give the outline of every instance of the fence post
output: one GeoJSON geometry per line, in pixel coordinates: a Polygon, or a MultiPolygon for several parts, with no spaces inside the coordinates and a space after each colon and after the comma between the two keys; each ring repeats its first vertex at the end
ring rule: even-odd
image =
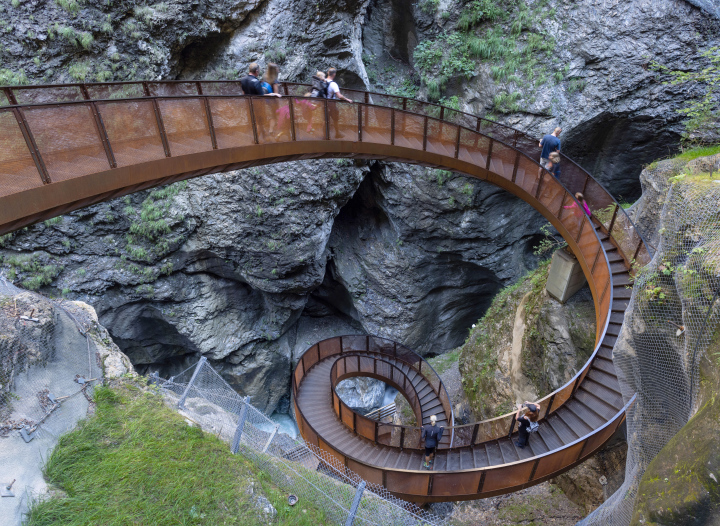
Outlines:
{"type": "Polygon", "coordinates": [[[231,452],[236,455],[238,451],[244,425],[247,415],[250,396],[246,396],[244,400],[243,406],[241,410],[238,423],[233,440],[231,448],[231,452]]]}
{"type": "Polygon", "coordinates": [[[181,397],[178,403],[178,408],[184,409],[184,405],[187,397],[191,388],[197,377],[203,365],[207,362],[207,358],[204,356],[202,356],[195,369],[192,376],[181,397]]]}
{"type": "Polygon", "coordinates": [[[276,425],[271,434],[268,440],[262,450],[262,453],[265,453],[269,447],[277,432],[280,425],[276,425]]]}
{"type": "Polygon", "coordinates": [[[364,480],[358,486],[345,526],[352,526],[362,497],[365,489],[366,483],[364,480]]]}

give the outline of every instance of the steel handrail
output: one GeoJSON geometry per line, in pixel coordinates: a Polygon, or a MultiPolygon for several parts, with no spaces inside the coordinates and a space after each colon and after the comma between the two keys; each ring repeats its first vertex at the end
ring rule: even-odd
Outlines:
{"type": "MultiPolygon", "coordinates": [[[[601,292],[598,288],[594,288],[596,301],[598,306],[605,303],[603,298],[606,293],[610,294],[608,303],[609,307],[605,315],[605,325],[603,329],[598,328],[597,341],[601,342],[607,330],[607,326],[609,322],[609,315],[612,304],[613,284],[612,275],[609,271],[610,267],[605,251],[602,248],[602,243],[596,229],[590,220],[589,222],[586,216],[582,214],[582,221],[577,219],[570,222],[562,222],[563,212],[563,204],[573,202],[578,205],[572,194],[565,185],[561,181],[549,174],[544,170],[540,170],[537,177],[532,177],[532,172],[528,172],[529,180],[531,187],[535,193],[535,200],[546,210],[550,213],[545,202],[539,201],[540,191],[544,181],[548,181],[553,180],[555,185],[561,189],[565,193],[557,194],[557,197],[563,196],[559,211],[557,216],[553,216],[557,222],[563,229],[564,235],[574,231],[577,227],[577,236],[573,241],[573,246],[579,250],[579,257],[584,265],[584,270],[592,275],[594,270],[594,265],[596,264],[601,252],[604,256],[604,263],[609,272],[602,297],[601,292]],[[591,246],[594,248],[590,251],[583,251],[578,244],[581,238],[584,238],[585,234],[591,235],[588,229],[592,230],[592,236],[596,243],[591,246]],[[595,264],[587,256],[594,257],[595,264]],[[598,247],[596,255],[594,249],[596,245],[598,247]],[[536,190],[534,185],[538,185],[536,190]]],[[[457,130],[458,145],[464,129],[469,133],[473,133],[478,137],[486,137],[489,141],[486,148],[479,150],[480,155],[488,158],[487,163],[486,172],[489,172],[490,158],[494,144],[501,144],[510,150],[514,152],[516,167],[521,158],[525,158],[534,167],[540,168],[539,164],[523,151],[506,143],[505,142],[456,123],[448,122],[425,115],[409,112],[403,112],[417,117],[421,116],[425,119],[425,123],[431,122],[438,122],[444,125],[450,126],[452,130],[457,130]]],[[[447,157],[447,166],[468,170],[468,161],[457,162],[453,162],[451,158],[452,154],[448,155],[444,154],[435,154],[435,158],[430,157],[433,162],[437,162],[437,158],[447,157]]],[[[253,108],[253,101],[257,101],[256,104],[259,104],[259,98],[253,97],[247,97],[250,99],[249,106],[249,112],[253,122],[253,129],[255,132],[255,114],[253,108]]],[[[326,135],[325,140],[330,139],[327,135],[328,125],[328,108],[329,104],[326,100],[323,104],[323,115],[325,122],[326,135]]],[[[423,151],[428,143],[429,139],[427,124],[422,134],[423,140],[423,151]]],[[[193,97],[199,100],[206,100],[209,98],[218,98],[222,96],[218,95],[194,95],[193,97]]],[[[297,380],[303,377],[296,377],[298,371],[297,367],[293,377],[293,393],[297,395],[297,380]]],[[[392,116],[393,123],[397,114],[403,111],[394,108],[386,108],[392,116]]],[[[417,155],[418,156],[410,156],[409,159],[415,159],[415,162],[428,162],[423,160],[429,157],[417,155]]],[[[68,104],[85,105],[92,104],[92,101],[78,101],[68,102],[68,104]]],[[[156,96],[153,100],[161,101],[165,98],[174,98],[172,99],[184,98],[179,96],[167,96],[169,97],[156,96]]],[[[363,129],[362,123],[358,123],[358,142],[362,139],[360,135],[363,129]]],[[[378,106],[369,104],[362,104],[360,110],[363,108],[383,108],[378,106]]],[[[19,105],[18,107],[9,109],[9,111],[15,111],[22,112],[23,105],[19,105]]],[[[296,124],[291,112],[291,130],[295,130],[296,124]]],[[[301,97],[291,97],[289,104],[291,110],[293,102],[301,97]]],[[[119,99],[109,99],[108,102],[117,103],[122,103],[123,101],[119,99]]],[[[474,173],[479,177],[483,174],[473,168],[470,173],[474,173]]],[[[576,377],[577,379],[572,391],[582,378],[579,373],[576,377]]],[[[305,354],[301,360],[303,365],[302,372],[305,373],[305,354]]],[[[567,447],[561,447],[554,452],[561,452],[566,451],[567,447]]],[[[259,144],[256,132],[253,140],[255,144],[259,144]]],[[[455,155],[455,159],[459,159],[459,152],[456,148],[455,155]]],[[[611,423],[609,422],[598,429],[605,429],[611,423]]],[[[577,459],[579,460],[582,456],[583,450],[580,450],[577,459]]],[[[520,187],[523,191],[520,195],[531,192],[520,187]]],[[[432,141],[439,140],[442,142],[442,137],[438,138],[432,137],[432,141]]],[[[373,148],[365,148],[358,151],[371,151],[373,148]]],[[[586,364],[584,372],[589,368],[591,361],[586,364]]],[[[594,436],[598,430],[592,432],[587,436],[594,436]]],[[[358,111],[358,117],[359,119],[364,111],[358,111]]],[[[391,132],[393,138],[395,129],[393,125],[391,132]]],[[[112,151],[112,144],[105,145],[112,151]]],[[[318,148],[317,144],[311,144],[312,148],[318,148]]],[[[401,147],[398,154],[406,155],[402,151],[401,147]]],[[[339,102],[333,101],[333,104],[344,104],[339,102]]],[[[392,155],[392,150],[387,150],[389,155],[392,155]]],[[[206,173],[212,169],[209,169],[201,172],[206,173]]],[[[529,480],[534,480],[531,474],[529,480]]],[[[311,364],[310,367],[314,366],[317,362],[311,364]]],[[[1,111],[8,111],[6,107],[1,111]]],[[[158,115],[159,122],[162,115],[158,115]]],[[[191,172],[195,175],[199,175],[199,173],[191,172]]],[[[609,232],[612,236],[612,227],[609,232]]],[[[320,352],[318,346],[318,359],[320,352]]],[[[301,419],[305,417],[300,413],[301,419]]],[[[597,286],[602,286],[598,281],[597,286]]],[[[99,172],[98,173],[104,174],[107,172],[99,172]]],[[[528,199],[531,203],[536,202],[528,199]]],[[[606,279],[603,274],[602,280],[606,279]]],[[[265,97],[265,101],[269,100],[265,97]]],[[[212,123],[210,125],[212,131],[212,123]]],[[[216,145],[212,146],[216,149],[216,145]]],[[[111,173],[110,169],[107,173],[111,173]]],[[[613,422],[617,420],[617,416],[613,422]]],[[[149,100],[145,97],[144,100],[149,100]]],[[[349,151],[354,151],[350,148],[349,151]]],[[[564,464],[565,466],[570,464],[564,464]]]]}
{"type": "MultiPolygon", "coordinates": [[[[469,133],[475,134],[500,144],[515,151],[517,155],[522,156],[542,170],[545,176],[553,179],[564,189],[579,208],[580,205],[572,194],[560,180],[543,168],[533,159],[524,152],[511,145],[472,129],[455,123],[446,123],[464,130],[469,133]]],[[[102,103],[122,104],[124,102],[151,100],[182,99],[230,98],[237,97],[232,95],[169,95],[165,96],[136,97],[124,99],[104,99],[93,102],[102,103]]],[[[67,101],[58,103],[40,103],[20,106],[42,107],[64,105],[85,105],[89,101],[67,101]]],[[[547,399],[560,392],[585,373],[591,363],[590,359],[584,368],[564,386],[550,394],[542,400],[547,399]]],[[[607,316],[604,327],[593,354],[593,359],[597,352],[609,322],[609,316],[607,316]]],[[[504,419],[512,418],[513,412],[507,414],[485,422],[500,421],[504,419]]],[[[402,113],[410,115],[419,115],[409,111],[398,110],[394,108],[386,108],[394,113],[402,113]]],[[[434,117],[425,116],[426,121],[433,121],[443,124],[446,122],[434,117]]],[[[362,103],[354,103],[359,106],[366,107],[376,107],[375,105],[362,103]]],[[[269,100],[263,97],[243,97],[253,100],[269,100]]],[[[294,95],[289,96],[291,100],[302,98],[294,95]]],[[[612,276],[610,276],[610,290],[612,294],[612,276]]],[[[332,101],[336,104],[348,104],[340,101],[332,101]]],[[[325,114],[325,120],[328,120],[327,108],[325,114]]],[[[433,370],[434,375],[439,379],[439,375],[433,370]]],[[[606,265],[610,266],[605,255],[606,265]]],[[[316,98],[313,103],[320,102],[316,98]]],[[[251,114],[253,110],[252,104],[250,108],[251,114]]]]}
{"type": "MultiPolygon", "coordinates": [[[[83,100],[100,100],[90,98],[86,87],[119,86],[137,85],[142,87],[149,97],[148,85],[194,85],[199,93],[173,95],[179,97],[191,97],[196,95],[215,96],[219,95],[202,93],[202,84],[233,85],[240,85],[240,80],[163,80],[159,81],[134,81],[70,83],[43,85],[21,85],[1,86],[0,90],[4,91],[9,102],[14,99],[13,90],[36,90],[40,89],[77,87],[83,100]]],[[[407,101],[412,101],[428,107],[437,108],[441,121],[456,124],[443,118],[444,114],[460,115],[477,120],[479,129],[479,123],[484,122],[494,126],[499,126],[511,131],[516,135],[513,147],[517,147],[517,140],[520,136],[533,142],[537,140],[522,131],[507,125],[439,104],[390,94],[352,89],[344,89],[349,93],[363,93],[367,101],[368,97],[373,96],[380,98],[387,98],[402,101],[403,110],[407,105],[407,101]]],[[[640,230],[624,209],[618,205],[614,215],[619,211],[623,214],[628,225],[632,227],[640,239],[633,257],[627,257],[628,263],[633,263],[643,245],[652,259],[653,254],[640,230]]],[[[588,171],[570,157],[563,153],[565,161],[580,170],[585,176],[585,187],[590,179],[601,188],[610,199],[617,204],[612,195],[603,185],[593,178],[588,171]]],[[[288,86],[299,86],[309,89],[313,88],[310,84],[291,82],[280,82],[286,96],[297,96],[288,94],[288,86]]],[[[12,105],[0,107],[15,107],[12,105]]]]}

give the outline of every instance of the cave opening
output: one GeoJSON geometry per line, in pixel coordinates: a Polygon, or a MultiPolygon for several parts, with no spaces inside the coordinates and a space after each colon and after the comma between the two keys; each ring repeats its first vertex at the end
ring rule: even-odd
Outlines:
{"type": "Polygon", "coordinates": [[[643,167],[655,160],[669,156],[679,151],[680,135],[667,129],[666,121],[648,117],[632,117],[621,115],[601,114],[574,127],[561,137],[564,151],[584,168],[613,195],[621,202],[632,202],[638,199],[642,192],[639,177],[643,167]]]}

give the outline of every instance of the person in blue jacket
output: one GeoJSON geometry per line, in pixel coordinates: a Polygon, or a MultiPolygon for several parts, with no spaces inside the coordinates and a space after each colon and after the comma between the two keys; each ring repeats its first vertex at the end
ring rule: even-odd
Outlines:
{"type": "Polygon", "coordinates": [[[552,134],[545,135],[539,143],[539,147],[542,149],[541,152],[540,165],[545,166],[548,162],[550,153],[555,152],[559,152],[561,149],[561,143],[559,136],[562,131],[561,127],[556,127],[552,134]]]}

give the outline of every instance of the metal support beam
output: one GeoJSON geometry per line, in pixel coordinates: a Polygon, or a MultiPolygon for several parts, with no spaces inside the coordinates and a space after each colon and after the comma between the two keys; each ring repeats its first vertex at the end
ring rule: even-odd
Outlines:
{"type": "Polygon", "coordinates": [[[198,375],[203,365],[207,362],[207,358],[203,355],[197,364],[192,376],[181,397],[178,403],[178,408],[183,409],[186,400],[190,390],[198,375]]]}
{"type": "Polygon", "coordinates": [[[267,451],[279,428],[279,425],[276,425],[273,430],[268,440],[262,450],[262,453],[265,453],[267,451]]]}
{"type": "Polygon", "coordinates": [[[345,526],[353,526],[354,522],[359,506],[361,500],[366,486],[366,482],[362,481],[358,486],[353,500],[345,526]]]}
{"type": "Polygon", "coordinates": [[[231,451],[234,455],[238,453],[240,443],[242,435],[243,428],[247,417],[248,407],[250,396],[246,396],[243,401],[243,406],[241,410],[233,440],[231,447],[231,451]]]}

